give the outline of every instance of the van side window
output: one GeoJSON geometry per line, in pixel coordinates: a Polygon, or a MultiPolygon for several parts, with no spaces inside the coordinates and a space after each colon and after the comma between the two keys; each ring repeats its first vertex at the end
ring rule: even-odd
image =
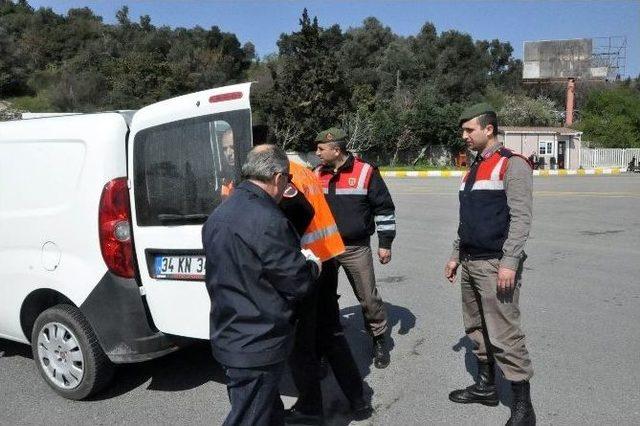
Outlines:
{"type": "Polygon", "coordinates": [[[139,226],[153,226],[203,223],[211,212],[231,190],[240,178],[240,166],[251,144],[250,110],[240,110],[179,121],[147,129],[137,134],[134,143],[134,187],[137,221],[139,226]]]}

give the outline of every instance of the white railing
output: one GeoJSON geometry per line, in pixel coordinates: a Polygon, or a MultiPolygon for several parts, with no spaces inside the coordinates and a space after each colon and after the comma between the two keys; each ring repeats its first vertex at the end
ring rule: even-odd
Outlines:
{"type": "Polygon", "coordinates": [[[634,156],[636,160],[636,166],[640,160],[640,148],[588,148],[582,147],[580,151],[580,164],[582,168],[611,167],[627,167],[627,166],[634,156]]]}

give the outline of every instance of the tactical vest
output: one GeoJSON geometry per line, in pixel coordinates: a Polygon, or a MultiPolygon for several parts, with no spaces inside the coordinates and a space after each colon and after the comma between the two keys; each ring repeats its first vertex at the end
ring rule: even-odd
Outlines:
{"type": "Polygon", "coordinates": [[[475,259],[482,259],[501,258],[503,245],[508,235],[510,220],[510,214],[504,184],[504,179],[510,158],[516,154],[505,148],[501,148],[485,159],[476,160],[464,177],[459,191],[460,209],[460,221],[458,230],[460,255],[475,259]]]}
{"type": "Polygon", "coordinates": [[[314,209],[315,213],[310,223],[301,238],[301,244],[303,248],[311,249],[323,262],[332,258],[344,252],[345,248],[334,219],[330,209],[324,197],[320,183],[312,171],[303,166],[291,161],[290,164],[290,172],[293,177],[292,181],[296,188],[303,193],[314,209]]]}

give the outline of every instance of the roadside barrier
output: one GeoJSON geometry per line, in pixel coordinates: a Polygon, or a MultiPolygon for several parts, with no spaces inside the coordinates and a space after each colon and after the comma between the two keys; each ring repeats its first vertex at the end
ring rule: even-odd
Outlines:
{"type": "MultiPolygon", "coordinates": [[[[595,168],[593,169],[564,170],[534,170],[532,175],[537,176],[545,177],[552,176],[576,176],[599,175],[610,175],[619,174],[626,171],[626,168],[595,168]]],[[[384,177],[422,178],[429,177],[462,177],[465,172],[460,170],[450,171],[393,171],[381,171],[381,175],[384,177]]]]}

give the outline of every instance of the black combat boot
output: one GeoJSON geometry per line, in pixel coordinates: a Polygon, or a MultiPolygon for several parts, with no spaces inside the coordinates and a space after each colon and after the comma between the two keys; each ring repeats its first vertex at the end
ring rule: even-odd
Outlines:
{"type": "Polygon", "coordinates": [[[387,347],[385,341],[384,335],[373,336],[373,348],[374,366],[379,369],[383,369],[387,367],[390,362],[390,355],[387,347]]]}
{"type": "Polygon", "coordinates": [[[464,389],[456,390],[449,394],[449,399],[454,402],[459,403],[477,403],[489,406],[497,406],[499,402],[494,379],[494,363],[486,363],[478,362],[478,378],[476,383],[464,389]]]}
{"type": "Polygon", "coordinates": [[[535,426],[536,422],[536,416],[531,402],[530,393],[530,383],[527,381],[521,381],[519,382],[511,382],[512,394],[511,416],[505,425],[510,426],[535,426]]]}
{"type": "Polygon", "coordinates": [[[350,402],[352,412],[353,420],[358,421],[366,420],[371,417],[374,411],[369,401],[363,397],[360,397],[350,402]]]}
{"type": "Polygon", "coordinates": [[[323,416],[322,411],[313,410],[307,411],[299,408],[295,405],[285,411],[285,425],[301,425],[320,426],[324,424],[324,420],[323,416]]]}

